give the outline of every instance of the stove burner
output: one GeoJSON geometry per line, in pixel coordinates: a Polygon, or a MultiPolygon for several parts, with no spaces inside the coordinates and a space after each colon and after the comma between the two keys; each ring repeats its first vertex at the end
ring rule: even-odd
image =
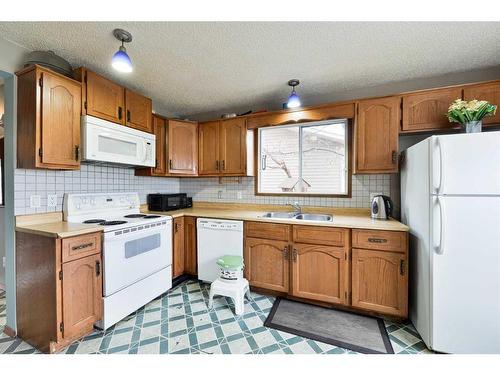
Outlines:
{"type": "Polygon", "coordinates": [[[148,215],[142,214],[130,214],[128,215],[123,216],[126,218],[143,218],[147,216],[148,215]]]}
{"type": "Polygon", "coordinates": [[[120,220],[116,220],[114,221],[104,221],[100,223],[100,225],[107,226],[123,224],[127,223],[127,221],[120,220]]]}
{"type": "Polygon", "coordinates": [[[82,223],[86,224],[100,224],[105,222],[105,220],[103,219],[89,219],[91,220],[87,220],[82,223]]]}
{"type": "Polygon", "coordinates": [[[159,218],[162,216],[160,215],[148,215],[143,217],[145,219],[147,219],[159,218]]]}

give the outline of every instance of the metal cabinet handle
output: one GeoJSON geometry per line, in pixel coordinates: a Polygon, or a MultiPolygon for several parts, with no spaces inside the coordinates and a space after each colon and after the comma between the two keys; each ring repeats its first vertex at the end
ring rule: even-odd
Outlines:
{"type": "Polygon", "coordinates": [[[292,254],[292,258],[295,263],[297,261],[298,253],[296,249],[294,247],[292,254]]]}
{"type": "Polygon", "coordinates": [[[122,119],[122,108],[120,105],[118,108],[118,118],[121,119],[122,119]]]}
{"type": "Polygon", "coordinates": [[[368,242],[375,243],[386,243],[387,241],[387,239],[375,238],[368,238],[368,242]]]}
{"type": "Polygon", "coordinates": [[[216,160],[216,170],[219,171],[219,162],[220,161],[216,160]]]}
{"type": "Polygon", "coordinates": [[[405,273],[405,262],[402,258],[400,261],[400,274],[402,277],[405,273]]]}
{"type": "Polygon", "coordinates": [[[290,246],[286,245],[283,250],[283,257],[284,259],[288,259],[289,257],[289,247],[290,246]]]}
{"type": "Polygon", "coordinates": [[[392,163],[395,164],[396,164],[397,160],[398,153],[395,151],[393,151],[392,154],[392,163]]]}
{"type": "Polygon", "coordinates": [[[97,260],[95,266],[95,268],[96,276],[100,276],[101,272],[101,265],[99,260],[97,260]]]}
{"type": "Polygon", "coordinates": [[[80,250],[93,246],[93,245],[92,241],[91,243],[87,243],[75,246],[74,245],[71,249],[74,251],[80,250]]]}
{"type": "Polygon", "coordinates": [[[130,110],[127,110],[126,113],[127,118],[127,122],[130,122],[131,116],[130,110]]]}
{"type": "Polygon", "coordinates": [[[221,164],[222,162],[222,170],[225,170],[225,160],[222,160],[221,164]]]}
{"type": "Polygon", "coordinates": [[[79,159],[79,145],[75,145],[75,158],[77,162],[79,159]]]}
{"type": "Polygon", "coordinates": [[[169,159],[169,169],[172,170],[173,168],[173,163],[172,159],[169,159]]]}

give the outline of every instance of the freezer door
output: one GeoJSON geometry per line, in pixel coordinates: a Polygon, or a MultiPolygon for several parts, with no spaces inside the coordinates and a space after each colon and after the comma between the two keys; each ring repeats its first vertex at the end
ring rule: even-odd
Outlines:
{"type": "Polygon", "coordinates": [[[432,196],[431,200],[432,220],[432,290],[432,301],[431,314],[432,348],[437,351],[449,353],[500,353],[500,197],[480,197],[432,196]]]}
{"type": "Polygon", "coordinates": [[[431,194],[444,195],[500,195],[500,131],[472,134],[457,134],[431,137],[430,141],[431,165],[431,194]]]}

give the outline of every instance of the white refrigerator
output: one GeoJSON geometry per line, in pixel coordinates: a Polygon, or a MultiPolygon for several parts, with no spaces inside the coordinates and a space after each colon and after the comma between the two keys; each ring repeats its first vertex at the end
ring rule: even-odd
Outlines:
{"type": "Polygon", "coordinates": [[[461,134],[432,136],[406,150],[403,157],[401,176],[401,209],[402,221],[410,227],[410,319],[428,347],[436,351],[448,353],[500,353],[500,131],[473,134],[461,134]]]}

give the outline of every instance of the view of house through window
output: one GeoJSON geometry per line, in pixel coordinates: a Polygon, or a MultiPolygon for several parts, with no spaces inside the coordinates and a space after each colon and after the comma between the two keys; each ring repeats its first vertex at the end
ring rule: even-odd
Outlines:
{"type": "Polygon", "coordinates": [[[348,149],[347,120],[343,119],[310,123],[299,125],[276,126],[259,129],[259,138],[258,194],[279,194],[348,195],[348,149]]]}

